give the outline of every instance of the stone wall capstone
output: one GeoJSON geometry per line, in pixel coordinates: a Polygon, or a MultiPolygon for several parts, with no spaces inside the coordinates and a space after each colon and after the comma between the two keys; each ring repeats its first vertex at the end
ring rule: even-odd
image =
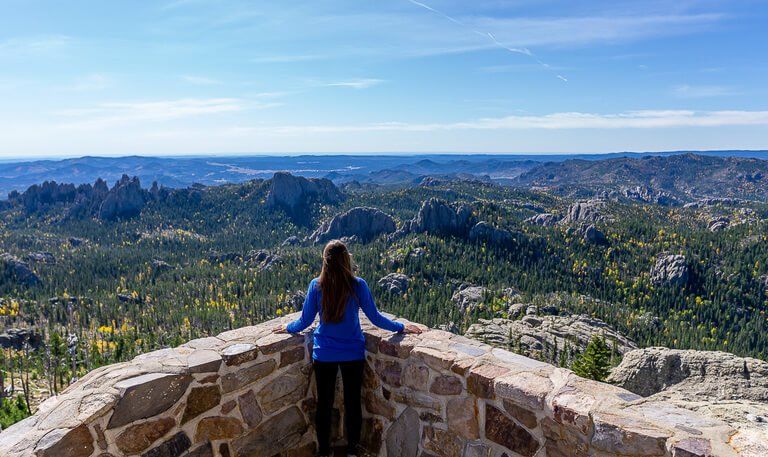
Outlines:
{"type": "MultiPolygon", "coordinates": [[[[395,457],[671,456],[675,457],[765,455],[766,445],[745,438],[728,425],[664,403],[648,401],[617,387],[580,378],[568,371],[446,332],[425,328],[422,335],[398,335],[378,329],[363,321],[367,349],[363,396],[364,411],[363,444],[371,455],[395,457]]],[[[130,456],[153,457],[310,457],[316,452],[313,422],[315,396],[311,370],[311,335],[272,334],[271,329],[296,317],[291,316],[191,341],[177,348],[165,349],[141,355],[130,361],[93,370],[58,396],[43,402],[36,414],[0,433],[0,457],[109,457],[130,456]]],[[[342,395],[337,395],[334,436],[343,442],[339,424],[343,423],[342,395]]]]}

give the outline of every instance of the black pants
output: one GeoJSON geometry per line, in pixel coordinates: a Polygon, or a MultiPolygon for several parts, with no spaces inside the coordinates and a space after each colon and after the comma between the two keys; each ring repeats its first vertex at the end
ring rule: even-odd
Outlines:
{"type": "Polygon", "coordinates": [[[334,401],[337,373],[340,367],[343,381],[345,429],[348,446],[347,452],[356,455],[360,437],[362,419],[361,404],[361,393],[364,368],[364,360],[344,362],[322,362],[314,361],[313,366],[315,374],[317,389],[317,406],[315,422],[320,455],[330,455],[330,445],[332,417],[332,409],[334,401]]]}

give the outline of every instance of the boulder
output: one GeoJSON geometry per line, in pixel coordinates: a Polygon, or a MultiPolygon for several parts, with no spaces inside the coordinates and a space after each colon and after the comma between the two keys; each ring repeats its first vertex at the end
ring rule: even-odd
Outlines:
{"type": "Polygon", "coordinates": [[[406,275],[399,273],[390,273],[382,278],[378,281],[378,285],[390,293],[395,294],[400,294],[404,293],[407,289],[409,284],[409,279],[406,275]]]}
{"type": "Polygon", "coordinates": [[[480,286],[469,286],[460,289],[453,294],[451,299],[454,304],[458,306],[462,314],[475,309],[485,298],[488,292],[487,288],[480,286]]]}
{"type": "Polygon", "coordinates": [[[106,220],[128,219],[139,215],[142,210],[149,199],[148,193],[142,189],[138,177],[130,178],[125,174],[108,193],[99,207],[98,214],[99,219],[106,220]]]}
{"type": "Polygon", "coordinates": [[[538,316],[534,310],[519,320],[497,318],[489,320],[481,319],[467,329],[465,336],[502,348],[515,350],[536,358],[557,362],[560,358],[560,353],[567,346],[571,349],[571,353],[565,354],[565,360],[569,361],[576,352],[582,352],[594,335],[601,335],[605,337],[610,348],[614,347],[621,355],[638,347],[634,342],[600,320],[584,315],[557,316],[553,315],[538,316]]]}
{"type": "Polygon", "coordinates": [[[608,241],[604,233],[598,229],[594,225],[590,225],[583,229],[583,236],[584,240],[591,244],[600,245],[607,245],[608,241]]]}
{"type": "Polygon", "coordinates": [[[721,217],[717,217],[710,220],[707,227],[710,232],[718,232],[724,230],[728,228],[730,224],[730,218],[723,216],[721,217]]]}
{"type": "Polygon", "coordinates": [[[271,253],[265,250],[259,250],[257,251],[250,251],[245,258],[246,262],[255,267],[260,271],[269,270],[282,260],[279,255],[271,253]]]}
{"type": "Polygon", "coordinates": [[[605,202],[601,200],[592,200],[588,201],[575,203],[570,206],[565,216],[559,223],[563,224],[586,223],[591,224],[602,221],[604,218],[603,211],[605,207],[605,202]]]}
{"type": "Polygon", "coordinates": [[[300,238],[296,236],[291,236],[287,238],[281,243],[281,247],[286,247],[299,245],[301,242],[300,238]]]}
{"type": "Polygon", "coordinates": [[[431,198],[424,202],[416,216],[404,226],[403,231],[407,233],[427,233],[435,235],[443,235],[466,236],[474,221],[472,210],[468,205],[462,204],[454,206],[436,198],[431,198]]]}
{"type": "Polygon", "coordinates": [[[554,214],[550,213],[542,213],[528,218],[524,220],[525,223],[547,227],[551,227],[556,225],[560,221],[560,217],[554,214]]]}
{"type": "Polygon", "coordinates": [[[682,255],[674,255],[662,254],[657,258],[656,262],[652,268],[650,274],[650,278],[653,284],[660,285],[665,285],[682,286],[688,283],[689,275],[689,270],[686,257],[682,255]]]}
{"type": "Polygon", "coordinates": [[[652,203],[664,206],[672,205],[676,203],[676,200],[667,192],[655,190],[647,186],[636,186],[631,188],[627,187],[621,189],[622,195],[627,198],[646,203],[652,203]]]}
{"type": "Polygon", "coordinates": [[[32,349],[36,349],[42,345],[42,335],[35,330],[28,328],[10,328],[0,335],[0,347],[4,349],[14,349],[19,350],[23,349],[25,344],[28,344],[32,349]]]}
{"type": "Polygon", "coordinates": [[[271,208],[282,208],[292,219],[308,222],[309,205],[314,202],[333,204],[340,202],[344,197],[333,182],[327,179],[306,178],[292,175],[285,172],[277,172],[270,181],[270,187],[265,204],[271,208]]]}
{"type": "Polygon", "coordinates": [[[333,239],[338,239],[344,237],[355,237],[362,242],[368,242],[383,234],[393,233],[396,229],[395,221],[392,217],[376,208],[366,207],[356,207],[335,216],[321,225],[307,238],[315,244],[324,243],[333,239]]]}
{"type": "Polygon", "coordinates": [[[620,364],[611,371],[608,381],[630,391],[647,398],[647,401],[664,401],[722,420],[742,430],[753,430],[757,433],[768,436],[768,362],[752,358],[740,357],[730,353],[715,351],[682,350],[659,347],[632,350],[625,354],[620,364]]]}
{"type": "Polygon", "coordinates": [[[508,247],[515,245],[517,240],[515,234],[507,230],[500,229],[493,227],[490,223],[483,221],[476,223],[470,230],[468,238],[472,241],[477,241],[499,246],[508,247]]]}
{"type": "Polygon", "coordinates": [[[16,281],[20,285],[26,287],[35,286],[41,282],[37,275],[27,264],[16,257],[8,253],[0,254],[0,266],[4,267],[6,273],[16,281]]]}
{"type": "Polygon", "coordinates": [[[168,263],[162,260],[157,259],[153,259],[151,264],[152,266],[152,270],[157,273],[158,273],[174,269],[174,267],[168,263]]]}
{"type": "Polygon", "coordinates": [[[222,263],[245,263],[256,268],[260,271],[268,270],[281,260],[279,255],[271,253],[264,249],[260,250],[253,250],[244,254],[237,252],[215,252],[208,255],[208,261],[215,264],[222,263]]]}
{"type": "Polygon", "coordinates": [[[282,307],[287,307],[294,311],[299,311],[302,309],[304,302],[306,298],[306,292],[302,291],[295,291],[288,296],[280,305],[282,307]]]}
{"type": "Polygon", "coordinates": [[[26,255],[26,260],[37,263],[52,264],[56,264],[56,258],[52,253],[48,252],[31,252],[26,255]]]}
{"type": "Polygon", "coordinates": [[[67,242],[73,247],[78,247],[88,242],[84,239],[83,238],[73,237],[68,237],[67,242]]]}

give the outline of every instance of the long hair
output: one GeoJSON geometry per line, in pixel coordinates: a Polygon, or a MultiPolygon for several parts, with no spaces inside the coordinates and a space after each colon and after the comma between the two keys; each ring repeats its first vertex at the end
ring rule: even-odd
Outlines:
{"type": "Polygon", "coordinates": [[[345,244],[339,240],[332,240],[326,244],[323,253],[323,263],[319,281],[322,297],[320,315],[322,322],[335,323],[342,321],[345,311],[346,305],[350,297],[354,297],[355,292],[354,287],[356,280],[353,271],[351,257],[345,244]]]}

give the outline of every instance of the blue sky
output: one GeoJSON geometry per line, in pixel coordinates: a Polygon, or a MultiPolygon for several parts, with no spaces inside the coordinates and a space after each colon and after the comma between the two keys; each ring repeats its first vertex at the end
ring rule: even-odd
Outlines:
{"type": "Polygon", "coordinates": [[[609,1],[507,0],[320,0],[240,1],[236,0],[84,1],[3,0],[0,4],[0,157],[159,154],[346,152],[591,152],[696,149],[768,149],[768,2],[743,0],[609,1]]]}

